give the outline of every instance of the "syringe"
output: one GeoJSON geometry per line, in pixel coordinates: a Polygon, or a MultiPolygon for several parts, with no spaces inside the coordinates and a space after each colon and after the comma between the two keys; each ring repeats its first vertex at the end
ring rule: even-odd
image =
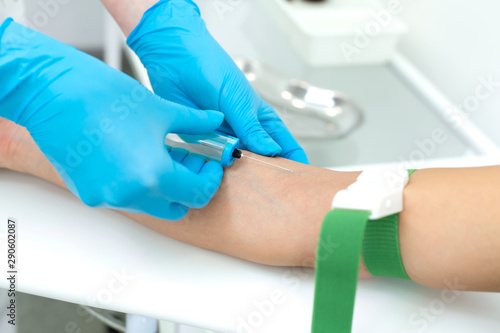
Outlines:
{"type": "Polygon", "coordinates": [[[242,151],[238,149],[239,143],[239,139],[231,136],[211,132],[211,133],[200,135],[179,134],[169,133],[165,139],[165,144],[169,150],[173,150],[211,160],[218,162],[225,166],[230,166],[234,160],[243,157],[250,159],[275,167],[291,172],[294,172],[289,169],[255,158],[249,156],[243,155],[242,151]]]}

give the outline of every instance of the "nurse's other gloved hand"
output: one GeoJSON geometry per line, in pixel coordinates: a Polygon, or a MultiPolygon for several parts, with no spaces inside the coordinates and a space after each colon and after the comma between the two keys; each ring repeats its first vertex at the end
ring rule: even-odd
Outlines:
{"type": "Polygon", "coordinates": [[[195,3],[189,0],[161,0],[145,12],[140,22],[127,39],[128,44],[140,58],[147,70],[154,90],[159,96],[181,104],[197,108],[222,111],[226,118],[220,130],[228,134],[236,135],[247,149],[263,155],[284,157],[308,164],[307,156],[272,107],[262,100],[233,61],[209,33],[195,3]]]}
{"type": "Polygon", "coordinates": [[[187,212],[189,207],[199,208],[205,205],[216,192],[222,179],[222,168],[220,164],[193,157],[172,159],[164,144],[165,135],[169,132],[194,134],[210,132],[219,127],[223,120],[222,113],[215,111],[200,111],[164,100],[149,91],[132,78],[75,49],[7,19],[0,27],[0,76],[2,80],[0,94],[0,116],[26,127],[37,144],[62,177],[69,189],[89,206],[113,208],[136,213],[143,213],[170,220],[181,219],[187,212]]]}

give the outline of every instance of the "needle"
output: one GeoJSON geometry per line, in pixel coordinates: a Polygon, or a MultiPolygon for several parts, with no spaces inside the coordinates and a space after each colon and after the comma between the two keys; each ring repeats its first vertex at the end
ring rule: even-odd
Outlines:
{"type": "Polygon", "coordinates": [[[272,166],[288,171],[293,173],[293,171],[291,170],[277,165],[267,162],[261,160],[248,156],[242,154],[241,156],[257,161],[272,166]]]}

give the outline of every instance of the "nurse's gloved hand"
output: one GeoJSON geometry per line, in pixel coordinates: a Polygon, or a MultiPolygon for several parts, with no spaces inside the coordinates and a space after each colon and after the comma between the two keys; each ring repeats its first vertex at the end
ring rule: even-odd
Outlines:
{"type": "Polygon", "coordinates": [[[208,32],[195,3],[189,0],[161,0],[144,13],[141,21],[128,37],[127,42],[140,58],[147,70],[154,90],[159,96],[175,102],[193,107],[224,112],[225,118],[221,131],[238,137],[247,149],[259,154],[273,156],[277,155],[308,164],[307,156],[274,110],[256,93],[234,62],[208,32]]]}
{"type": "Polygon", "coordinates": [[[189,156],[171,157],[163,143],[167,132],[195,134],[210,132],[219,127],[223,120],[223,115],[216,111],[200,111],[164,100],[149,91],[132,78],[73,48],[7,19],[0,27],[0,116],[26,127],[39,147],[62,177],[69,189],[89,206],[113,208],[138,213],[143,213],[171,220],[181,219],[187,212],[189,207],[199,208],[207,203],[219,187],[222,177],[222,168],[220,164],[189,156]]]}

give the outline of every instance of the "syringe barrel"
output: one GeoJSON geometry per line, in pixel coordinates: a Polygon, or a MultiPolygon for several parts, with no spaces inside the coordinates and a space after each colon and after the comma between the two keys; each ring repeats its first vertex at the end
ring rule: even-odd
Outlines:
{"type": "Polygon", "coordinates": [[[178,151],[210,160],[216,161],[225,166],[230,166],[235,159],[232,155],[235,149],[237,149],[239,145],[239,139],[233,137],[212,132],[207,134],[199,135],[179,134],[169,133],[166,137],[165,144],[169,149],[178,151]]]}

